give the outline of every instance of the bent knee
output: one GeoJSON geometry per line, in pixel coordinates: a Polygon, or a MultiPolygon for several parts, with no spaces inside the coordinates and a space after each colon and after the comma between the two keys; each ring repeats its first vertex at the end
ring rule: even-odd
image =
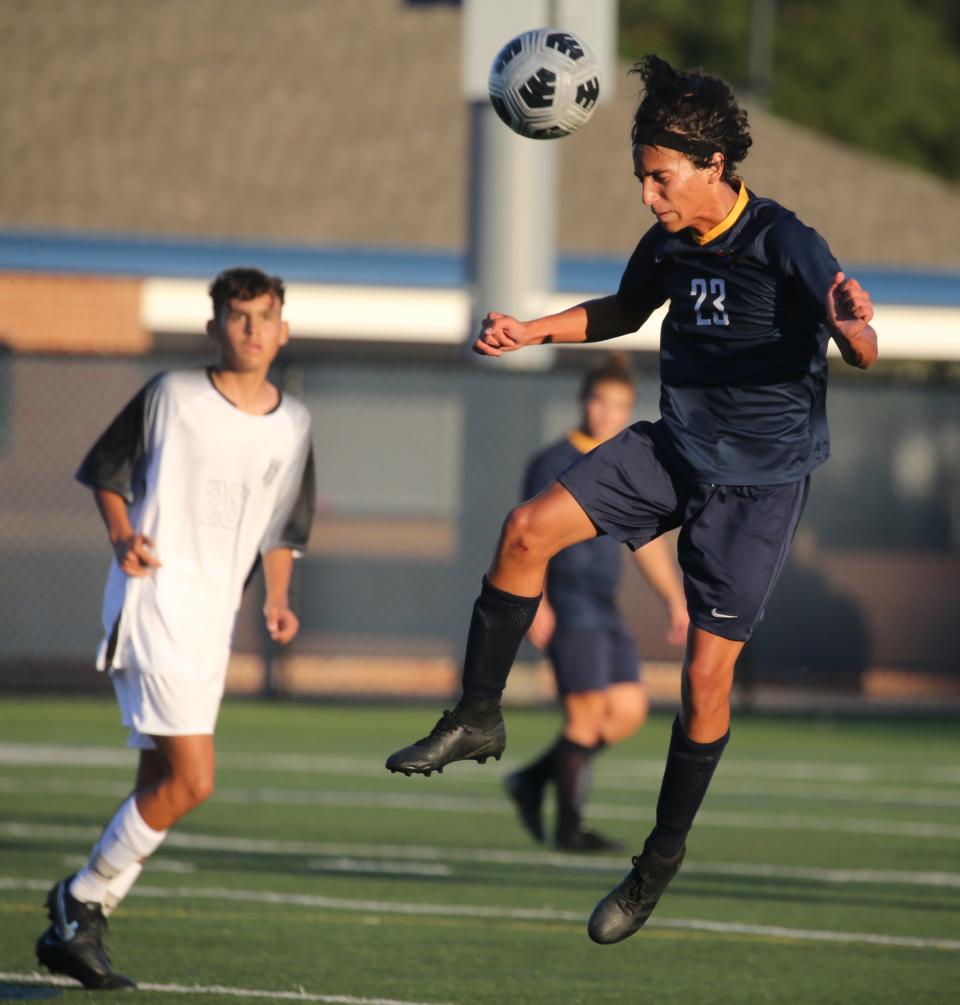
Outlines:
{"type": "Polygon", "coordinates": [[[719,709],[728,705],[733,681],[733,674],[730,669],[714,665],[693,663],[686,669],[683,690],[684,703],[690,708],[707,711],[719,709]]]}
{"type": "Polygon", "coordinates": [[[606,716],[606,700],[603,692],[576,692],[568,694],[564,697],[564,707],[566,722],[564,733],[571,739],[586,746],[595,746],[603,737],[603,732],[606,716]]]}
{"type": "Polygon", "coordinates": [[[548,561],[558,550],[552,542],[549,526],[539,513],[536,500],[518,506],[511,510],[504,523],[502,535],[502,550],[512,557],[537,561],[548,561]]]}
{"type": "Polygon", "coordinates": [[[635,693],[620,693],[612,695],[603,727],[604,737],[608,742],[618,742],[632,735],[640,729],[646,721],[648,713],[648,702],[644,691],[638,687],[635,693]]]}
{"type": "Polygon", "coordinates": [[[191,809],[203,803],[213,795],[215,785],[214,776],[205,772],[198,772],[177,780],[180,797],[184,806],[191,809]]]}
{"type": "Polygon", "coordinates": [[[619,727],[632,733],[641,728],[647,719],[648,713],[648,704],[645,697],[612,711],[611,718],[619,727]]]}

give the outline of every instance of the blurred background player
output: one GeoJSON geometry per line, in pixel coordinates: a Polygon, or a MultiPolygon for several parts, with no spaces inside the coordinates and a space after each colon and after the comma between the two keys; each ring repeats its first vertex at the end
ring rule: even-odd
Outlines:
{"type": "MultiPolygon", "coordinates": [[[[640,680],[639,658],[632,636],[617,610],[616,591],[622,565],[622,545],[606,534],[569,547],[550,560],[543,598],[528,633],[529,640],[548,654],[564,709],[564,727],[554,743],[530,764],[507,777],[506,786],[525,827],[538,842],[545,839],[541,813],[545,787],[552,782],[556,787],[555,846],[563,851],[621,851],[623,846],[589,827],[582,817],[592,758],[605,747],[625,740],[643,726],[648,708],[646,692],[640,680]]],[[[635,402],[635,382],[624,358],[613,354],[585,374],[580,396],[582,411],[580,426],[533,457],[526,472],[523,497],[528,500],[550,485],[581,456],[617,434],[629,423],[635,402]]],[[[658,539],[633,553],[645,578],[665,604],[669,625],[666,639],[673,645],[685,643],[689,621],[682,586],[667,539],[658,539]]]]}
{"type": "Polygon", "coordinates": [[[636,65],[645,89],[631,128],[633,162],[642,200],[656,218],[629,260],[617,292],[529,322],[491,312],[473,348],[490,357],[545,343],[599,342],[635,331],[665,302],[660,348],[661,421],[637,423],[584,456],[534,499],[512,510],[504,525],[496,555],[475,604],[467,639],[461,701],[423,738],[389,756],[386,767],[394,771],[429,773],[457,760],[500,757],[507,739],[499,701],[518,647],[535,616],[550,559],[565,548],[603,532],[636,548],[679,526],[678,553],[691,622],[682,676],[681,707],[673,727],[653,828],[624,879],[596,905],[588,924],[589,937],[602,945],[621,941],[642,928],[683,861],[686,839],[729,738],[730,697],[736,660],[760,619],[780,573],[807,498],[811,472],[830,456],[826,417],[827,347],[832,338],[846,364],[866,369],[878,356],[871,298],[855,279],[847,279],[823,238],[777,202],[752,194],[735,172],[752,144],[746,116],[726,82],[699,71],[680,72],[653,54],[636,65]]]}
{"type": "Polygon", "coordinates": [[[215,769],[213,734],[223,692],[234,622],[244,586],[261,560],[267,589],[263,615],[272,640],[285,644],[296,635],[300,624],[288,601],[294,555],[307,544],[314,504],[311,421],[305,406],[269,382],[268,370],[290,334],[283,318],[284,282],[252,268],[221,272],[210,288],[214,311],[206,329],[220,352],[217,366],[161,374],[146,384],[118,415],[83,460],[76,478],[92,489],[114,553],[102,603],[104,636],[96,665],[110,673],[131,746],[140,751],[134,790],[104,829],[83,869],[52,887],[46,902],[51,925],[36,942],[37,959],[53,972],[71,976],[90,989],[135,988],[134,981],[113,970],[102,943],[107,918],[135,883],[145,859],[159,847],[170,827],[212,794],[215,769]]]}

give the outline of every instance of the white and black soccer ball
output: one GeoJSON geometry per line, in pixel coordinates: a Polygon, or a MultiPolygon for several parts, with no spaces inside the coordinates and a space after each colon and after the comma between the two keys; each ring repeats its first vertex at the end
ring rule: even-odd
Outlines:
{"type": "Polygon", "coordinates": [[[574,34],[560,29],[542,28],[522,33],[508,42],[496,56],[491,67],[488,86],[491,103],[499,116],[511,129],[523,136],[536,139],[551,139],[568,135],[583,126],[592,115],[599,96],[599,64],[589,47],[574,34]]]}

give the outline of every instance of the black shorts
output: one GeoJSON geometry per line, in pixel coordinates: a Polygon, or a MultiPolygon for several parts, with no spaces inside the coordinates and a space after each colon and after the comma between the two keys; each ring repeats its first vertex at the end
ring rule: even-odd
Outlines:
{"type": "Polygon", "coordinates": [[[691,622],[698,628],[732,640],[749,640],[781,572],[807,498],[810,476],[788,484],[755,486],[726,486],[685,480],[656,445],[650,422],[639,422],[584,456],[558,478],[600,530],[635,550],[668,530],[680,527],[678,554],[691,622]]]}
{"type": "Polygon", "coordinates": [[[606,690],[611,684],[636,683],[639,679],[639,657],[632,637],[623,625],[617,622],[606,624],[565,626],[560,622],[546,650],[553,668],[559,695],[582,692],[606,690]]]}

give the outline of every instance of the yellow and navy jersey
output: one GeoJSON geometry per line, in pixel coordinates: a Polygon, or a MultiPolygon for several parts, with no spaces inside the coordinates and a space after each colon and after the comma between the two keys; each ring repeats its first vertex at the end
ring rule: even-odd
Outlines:
{"type": "MultiPolygon", "coordinates": [[[[572,627],[619,622],[619,614],[616,607],[616,591],[621,572],[623,545],[606,534],[565,548],[551,559],[547,570],[546,593],[560,620],[566,626],[572,627]]],[[[544,448],[532,457],[526,469],[523,490],[524,499],[529,499],[554,482],[558,476],[599,443],[579,431],[572,431],[567,437],[544,448]]]]}
{"type": "Polygon", "coordinates": [[[661,422],[657,427],[664,448],[681,462],[682,469],[694,480],[718,484],[755,485],[784,483],[802,478],[829,457],[829,440],[825,407],[827,376],[826,352],[829,334],[825,324],[828,289],[840,267],[822,237],[775,201],[754,196],[741,184],[737,202],[724,221],[702,236],[688,230],[672,235],[658,223],[642,237],[624,272],[616,298],[625,309],[645,317],[666,301],[670,304],[660,332],[661,422]]]}

